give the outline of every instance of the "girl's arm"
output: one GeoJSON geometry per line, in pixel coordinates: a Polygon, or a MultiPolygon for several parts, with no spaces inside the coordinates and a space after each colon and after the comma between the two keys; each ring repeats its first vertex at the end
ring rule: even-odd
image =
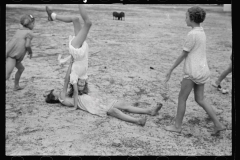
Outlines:
{"type": "Polygon", "coordinates": [[[71,59],[69,66],[64,80],[64,84],[63,89],[60,94],[60,98],[63,100],[65,100],[67,93],[68,84],[69,84],[71,70],[73,61],[71,59]]]}
{"type": "Polygon", "coordinates": [[[177,59],[174,64],[170,69],[171,73],[184,59],[185,59],[189,52],[188,52],[184,50],[183,49],[182,53],[177,59]]]}
{"type": "Polygon", "coordinates": [[[66,75],[65,76],[63,90],[62,91],[64,98],[66,96],[67,92],[68,85],[69,83],[71,70],[73,62],[71,59],[66,75]]]}
{"type": "Polygon", "coordinates": [[[64,84],[63,89],[60,94],[60,98],[63,100],[62,104],[66,106],[72,107],[73,106],[72,102],[71,102],[67,100],[66,99],[68,85],[69,83],[71,70],[73,61],[71,59],[69,66],[64,80],[64,84]]]}
{"type": "Polygon", "coordinates": [[[73,84],[74,92],[73,96],[74,98],[74,108],[77,109],[78,107],[77,108],[78,100],[78,92],[77,83],[75,83],[73,84]]]}
{"type": "Polygon", "coordinates": [[[179,56],[173,65],[169,70],[166,75],[165,83],[169,80],[172,72],[184,59],[188,54],[190,52],[188,52],[184,50],[183,50],[182,54],[179,56]]]}
{"type": "Polygon", "coordinates": [[[32,57],[32,52],[31,45],[31,41],[28,37],[26,40],[26,46],[25,46],[28,53],[29,56],[30,54],[30,60],[32,57]]]}
{"type": "Polygon", "coordinates": [[[30,54],[30,60],[32,57],[32,52],[31,45],[31,41],[33,37],[34,36],[30,33],[29,32],[26,36],[26,41],[25,46],[28,53],[29,56],[30,54]]]}

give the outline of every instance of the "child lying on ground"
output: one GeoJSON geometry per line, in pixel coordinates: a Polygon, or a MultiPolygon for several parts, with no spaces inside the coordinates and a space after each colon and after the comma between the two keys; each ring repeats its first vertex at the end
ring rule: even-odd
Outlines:
{"type": "MultiPolygon", "coordinates": [[[[79,108],[92,114],[98,115],[104,117],[108,115],[115,117],[127,122],[134,123],[139,125],[144,126],[146,122],[146,118],[135,118],[126,114],[120,110],[132,113],[145,114],[147,114],[153,116],[157,115],[159,111],[162,107],[162,103],[157,103],[157,106],[152,109],[150,108],[143,108],[135,107],[129,103],[125,102],[126,101],[110,100],[109,102],[105,102],[101,99],[99,99],[92,97],[88,95],[88,85],[86,81],[87,80],[82,79],[78,81],[78,93],[77,102],[78,108],[79,108]]],[[[68,93],[67,90],[69,82],[69,76],[71,71],[72,65],[72,61],[71,61],[65,78],[63,90],[59,92],[52,90],[48,93],[43,96],[47,98],[44,100],[48,103],[60,103],[66,106],[73,107],[74,107],[75,102],[73,98],[72,99],[73,93],[73,88],[71,84],[70,85],[70,90],[68,93]]]]}

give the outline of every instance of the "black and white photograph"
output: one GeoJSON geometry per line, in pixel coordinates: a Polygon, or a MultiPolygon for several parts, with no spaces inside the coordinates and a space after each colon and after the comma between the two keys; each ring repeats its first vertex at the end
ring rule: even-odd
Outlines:
{"type": "Polygon", "coordinates": [[[121,3],[105,4],[86,4],[6,4],[6,46],[5,139],[5,155],[12,156],[48,155],[69,156],[176,156],[232,156],[232,130],[234,109],[232,105],[232,61],[234,57],[232,46],[232,4],[125,4],[121,3]]]}

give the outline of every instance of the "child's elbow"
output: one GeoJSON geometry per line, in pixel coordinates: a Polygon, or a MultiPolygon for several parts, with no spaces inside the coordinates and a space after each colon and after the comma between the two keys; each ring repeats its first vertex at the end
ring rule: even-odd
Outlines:
{"type": "Polygon", "coordinates": [[[87,20],[86,23],[87,26],[91,27],[92,26],[92,22],[89,20],[87,20]]]}
{"type": "Polygon", "coordinates": [[[78,95],[78,90],[74,90],[74,94],[75,96],[78,95]]]}

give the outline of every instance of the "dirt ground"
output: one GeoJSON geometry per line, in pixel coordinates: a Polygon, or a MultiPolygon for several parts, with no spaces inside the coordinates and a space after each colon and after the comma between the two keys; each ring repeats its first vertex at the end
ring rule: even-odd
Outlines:
{"type": "MultiPolygon", "coordinates": [[[[23,62],[25,69],[19,83],[26,88],[19,91],[13,91],[14,77],[16,68],[12,74],[10,80],[6,82],[6,131],[5,135],[6,155],[156,155],[193,155],[197,156],[208,155],[220,156],[225,155],[232,155],[232,96],[231,91],[232,87],[232,74],[222,81],[222,86],[231,92],[228,94],[222,94],[211,86],[210,80],[205,86],[205,96],[210,104],[218,110],[217,117],[228,129],[217,136],[211,136],[213,129],[213,123],[205,112],[194,100],[193,91],[189,96],[181,134],[165,131],[164,127],[170,124],[176,113],[178,96],[183,72],[183,63],[174,70],[170,80],[170,98],[166,103],[161,96],[164,92],[162,82],[167,71],[181,53],[184,40],[191,28],[187,27],[185,21],[185,11],[192,5],[133,5],[111,4],[107,5],[87,4],[86,8],[93,23],[87,39],[90,48],[89,65],[89,81],[91,92],[96,96],[113,99],[124,99],[131,102],[142,102],[142,107],[151,108],[155,106],[157,102],[163,102],[163,107],[158,116],[147,116],[147,124],[143,127],[122,121],[112,117],[103,118],[93,115],[81,110],[76,110],[57,104],[46,104],[43,95],[45,91],[52,89],[60,90],[63,86],[64,77],[67,70],[68,63],[62,67],[58,65],[57,58],[58,54],[62,53],[64,57],[68,55],[68,36],[73,34],[73,28],[71,23],[65,23],[57,21],[51,22],[47,21],[47,15],[45,11],[45,5],[6,5],[6,42],[11,38],[19,27],[20,16],[24,14],[31,14],[35,16],[36,20],[34,32],[36,36],[32,41],[33,59],[26,58],[23,62]],[[124,21],[113,20],[112,11],[124,11],[126,16],[124,21]]],[[[222,12],[222,7],[216,6],[203,5],[207,12],[206,19],[202,25],[207,37],[207,56],[209,67],[211,71],[211,80],[215,80],[223,70],[229,66],[232,49],[232,37],[231,14],[222,12]]],[[[76,5],[52,5],[51,6],[57,14],[80,16],[76,5]]],[[[135,117],[141,117],[146,115],[130,114],[135,117]]]]}

